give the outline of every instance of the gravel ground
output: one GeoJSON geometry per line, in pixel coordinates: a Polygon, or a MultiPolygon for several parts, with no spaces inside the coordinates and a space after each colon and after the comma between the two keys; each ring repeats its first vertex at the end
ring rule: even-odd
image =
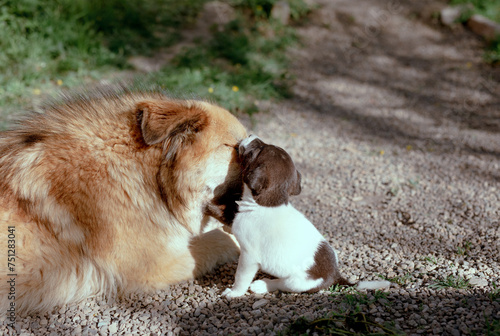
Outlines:
{"type": "MultiPolygon", "coordinates": [[[[360,0],[355,2],[319,0],[321,6],[299,30],[304,42],[300,49],[292,50],[297,81],[292,99],[279,103],[260,103],[262,111],[251,119],[242,116],[243,121],[266,141],[282,146],[290,152],[303,176],[303,193],[292,200],[295,206],[307,215],[340,253],[342,272],[352,280],[378,279],[379,275],[392,280],[394,285],[384,292],[295,294],[275,293],[262,296],[251,294],[229,301],[219,295],[233,281],[236,264],[226,265],[201,279],[180,284],[150,295],[135,295],[109,303],[100,298],[91,298],[76,306],[58,308],[50,314],[19,319],[17,332],[22,335],[183,335],[276,334],[287,330],[300,315],[312,320],[333,312],[343,314],[360,311],[375,322],[388,325],[404,334],[447,335],[487,334],[488,327],[500,334],[500,191],[500,71],[481,64],[481,41],[460,27],[446,31],[433,22],[432,13],[445,3],[434,1],[392,1],[360,0]]],[[[0,333],[7,333],[3,322],[0,333]]]]}

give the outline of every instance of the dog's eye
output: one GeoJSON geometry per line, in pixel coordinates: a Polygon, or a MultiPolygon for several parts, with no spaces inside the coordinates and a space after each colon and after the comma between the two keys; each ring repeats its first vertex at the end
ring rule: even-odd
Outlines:
{"type": "Polygon", "coordinates": [[[225,144],[225,146],[233,148],[238,154],[239,146],[238,144],[235,145],[225,144]]]}

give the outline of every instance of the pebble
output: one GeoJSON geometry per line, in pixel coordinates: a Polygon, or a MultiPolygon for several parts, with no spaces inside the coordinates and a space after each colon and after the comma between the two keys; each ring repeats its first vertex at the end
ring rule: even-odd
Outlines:
{"type": "Polygon", "coordinates": [[[108,328],[109,333],[112,334],[116,333],[118,330],[118,324],[115,322],[111,324],[108,328]]]}
{"type": "Polygon", "coordinates": [[[106,326],[110,323],[106,320],[100,320],[97,325],[98,328],[100,328],[104,326],[106,326]]]}
{"type": "Polygon", "coordinates": [[[262,299],[257,301],[252,305],[252,309],[254,309],[255,310],[265,306],[269,303],[269,300],[265,299],[262,299]]]}
{"type": "Polygon", "coordinates": [[[470,285],[478,287],[483,287],[488,286],[488,282],[486,279],[477,277],[472,277],[471,279],[470,277],[469,283],[470,285]]]}

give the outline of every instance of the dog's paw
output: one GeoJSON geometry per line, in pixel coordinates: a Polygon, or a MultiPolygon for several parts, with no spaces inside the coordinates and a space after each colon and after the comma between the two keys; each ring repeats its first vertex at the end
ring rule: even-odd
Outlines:
{"type": "Polygon", "coordinates": [[[268,291],[266,282],[262,280],[257,280],[253,282],[252,283],[250,286],[250,290],[255,293],[260,294],[267,293],[268,291]]]}
{"type": "Polygon", "coordinates": [[[229,288],[227,288],[221,295],[229,299],[239,297],[245,294],[245,292],[236,291],[229,288]]]}

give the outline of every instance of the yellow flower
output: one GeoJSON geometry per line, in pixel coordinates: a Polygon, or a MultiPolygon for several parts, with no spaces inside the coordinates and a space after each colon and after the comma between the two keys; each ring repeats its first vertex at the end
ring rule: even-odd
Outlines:
{"type": "Polygon", "coordinates": [[[407,151],[411,151],[412,150],[412,146],[411,145],[407,145],[406,148],[407,151]]]}
{"type": "Polygon", "coordinates": [[[40,95],[41,94],[41,90],[39,89],[34,89],[33,92],[35,95],[40,95]]]}
{"type": "Polygon", "coordinates": [[[256,6],[256,8],[257,11],[262,11],[263,9],[264,8],[260,5],[256,6]]]}
{"type": "Polygon", "coordinates": [[[467,62],[466,64],[466,68],[469,69],[472,67],[472,63],[471,62],[467,62]]]}
{"type": "Polygon", "coordinates": [[[385,151],[384,150],[380,150],[379,154],[380,152],[380,155],[384,155],[385,151]]]}
{"type": "Polygon", "coordinates": [[[60,79],[57,80],[57,85],[60,86],[63,84],[63,81],[60,79]]]}
{"type": "Polygon", "coordinates": [[[213,93],[214,91],[213,87],[209,87],[208,90],[209,93],[213,93]]]}
{"type": "Polygon", "coordinates": [[[232,91],[237,92],[239,91],[239,88],[237,86],[233,86],[232,89],[232,91]]]}

